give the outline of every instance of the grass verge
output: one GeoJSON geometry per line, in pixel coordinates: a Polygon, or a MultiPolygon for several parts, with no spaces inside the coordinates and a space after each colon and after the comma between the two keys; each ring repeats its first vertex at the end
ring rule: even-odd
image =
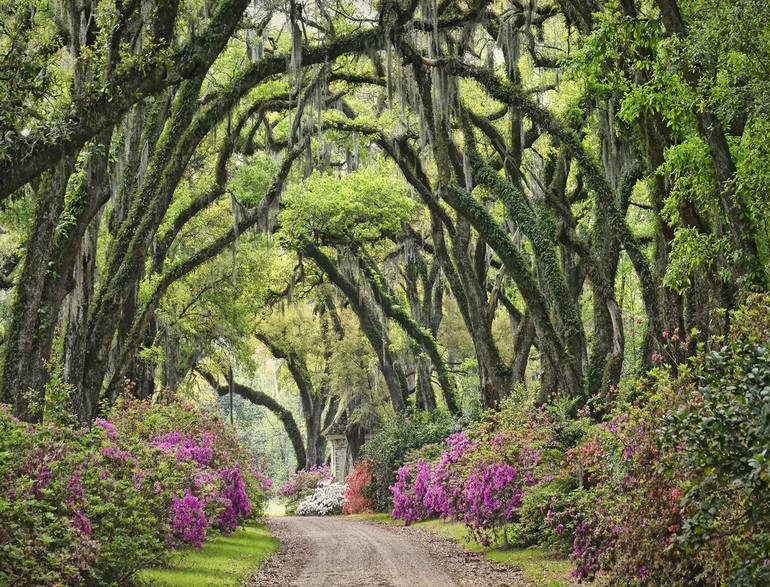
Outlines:
{"type": "MultiPolygon", "coordinates": [[[[455,522],[447,522],[440,520],[421,521],[413,525],[450,539],[461,545],[470,552],[482,552],[486,558],[504,564],[520,568],[526,580],[534,585],[546,587],[557,587],[575,584],[570,577],[572,566],[569,560],[555,555],[537,547],[521,548],[507,548],[503,549],[495,546],[485,547],[473,541],[467,540],[467,532],[463,524],[455,522]]],[[[401,525],[402,522],[392,520],[386,512],[375,514],[357,514],[349,517],[401,525]]]]}
{"type": "Polygon", "coordinates": [[[140,584],[156,587],[199,587],[220,586],[225,587],[241,585],[246,578],[253,573],[262,561],[279,547],[278,541],[272,538],[264,524],[251,524],[237,530],[230,536],[219,536],[206,542],[201,549],[184,548],[175,553],[166,567],[145,569],[136,574],[140,584]]]}

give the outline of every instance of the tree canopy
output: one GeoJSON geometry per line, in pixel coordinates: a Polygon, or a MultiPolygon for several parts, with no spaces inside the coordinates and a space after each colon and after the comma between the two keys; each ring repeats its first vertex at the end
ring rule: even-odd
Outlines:
{"type": "Polygon", "coordinates": [[[0,90],[0,185],[2,353],[0,395],[24,421],[39,420],[53,373],[71,388],[71,411],[86,425],[127,389],[141,398],[206,382],[221,394],[235,393],[274,412],[285,425],[299,462],[323,462],[325,428],[342,421],[359,447],[365,430],[391,412],[444,410],[457,414],[495,407],[519,385],[537,391],[539,403],[561,401],[600,416],[607,408],[608,389],[661,361],[681,362],[700,345],[713,346],[729,329],[729,313],[748,292],[768,289],[769,98],[770,8],[762,0],[384,0],[373,5],[342,0],[89,2],[7,1],[0,3],[2,63],[0,90]],[[279,360],[299,396],[301,422],[251,384],[260,350],[279,360]],[[692,343],[673,352],[666,340],[676,331],[692,343]]]}

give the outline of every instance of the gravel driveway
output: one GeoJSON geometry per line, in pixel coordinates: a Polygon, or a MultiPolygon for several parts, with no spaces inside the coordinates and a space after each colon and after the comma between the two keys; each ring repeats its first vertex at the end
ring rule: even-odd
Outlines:
{"type": "Polygon", "coordinates": [[[406,528],[341,517],[276,517],[267,520],[271,532],[283,545],[283,550],[269,559],[252,582],[250,587],[297,586],[418,586],[445,587],[464,586],[517,587],[525,585],[518,570],[497,564],[465,551],[454,542],[416,528],[406,528]]]}

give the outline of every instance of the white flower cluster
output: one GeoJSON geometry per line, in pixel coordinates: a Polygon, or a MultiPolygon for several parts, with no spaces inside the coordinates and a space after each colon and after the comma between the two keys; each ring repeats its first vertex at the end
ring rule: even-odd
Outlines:
{"type": "Polygon", "coordinates": [[[315,489],[314,493],[301,500],[296,509],[296,514],[304,516],[316,516],[335,515],[340,513],[344,500],[345,485],[341,483],[331,483],[319,487],[315,489]]]}

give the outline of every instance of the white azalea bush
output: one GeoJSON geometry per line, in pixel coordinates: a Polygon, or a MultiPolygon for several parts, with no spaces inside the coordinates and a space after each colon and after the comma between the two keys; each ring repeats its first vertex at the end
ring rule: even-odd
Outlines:
{"type": "Polygon", "coordinates": [[[340,514],[344,500],[345,486],[343,483],[330,483],[316,488],[312,494],[304,498],[298,505],[296,509],[296,514],[304,516],[318,516],[335,515],[340,514]]]}

